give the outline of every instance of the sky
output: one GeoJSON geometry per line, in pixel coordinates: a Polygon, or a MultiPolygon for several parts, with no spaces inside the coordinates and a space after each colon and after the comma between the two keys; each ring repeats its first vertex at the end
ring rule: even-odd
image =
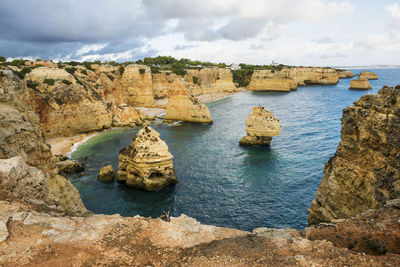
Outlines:
{"type": "Polygon", "coordinates": [[[400,64],[400,0],[259,0],[48,0],[0,0],[0,55],[7,58],[48,59],[66,61],[74,60],[85,61],[132,61],[149,56],[171,56],[205,61],[231,63],[268,64],[272,61],[288,65],[341,66],[384,64],[400,64]]]}

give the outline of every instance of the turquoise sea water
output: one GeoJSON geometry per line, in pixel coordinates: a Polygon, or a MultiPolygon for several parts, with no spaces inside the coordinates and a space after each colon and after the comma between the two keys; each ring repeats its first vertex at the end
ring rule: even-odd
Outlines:
{"type": "Polygon", "coordinates": [[[342,110],[367,93],[376,93],[384,84],[393,86],[400,82],[400,69],[380,69],[374,70],[379,76],[380,80],[370,81],[374,89],[367,91],[348,90],[350,79],[343,79],[335,86],[304,86],[290,93],[270,92],[250,92],[242,93],[207,104],[215,121],[212,125],[203,125],[187,123],[172,126],[152,124],[166,142],[174,156],[174,164],[179,183],[158,192],[143,192],[118,183],[106,183],[96,182],[100,167],[110,164],[117,170],[119,150],[129,144],[138,129],[118,129],[100,134],[82,145],[72,154],[72,158],[84,162],[86,166],[86,175],[82,177],[70,177],[72,182],[79,190],[84,203],[88,209],[96,213],[112,214],[117,213],[126,216],[139,215],[157,217],[169,209],[173,217],[185,213],[203,223],[248,230],[258,227],[272,227],[276,228],[291,227],[299,229],[307,226],[307,210],[314,196],[323,175],[323,165],[335,152],[340,139],[340,121],[342,110]],[[242,147],[237,143],[245,133],[245,119],[255,105],[262,105],[271,111],[281,120],[282,130],[281,135],[273,138],[270,147],[242,147]]]}

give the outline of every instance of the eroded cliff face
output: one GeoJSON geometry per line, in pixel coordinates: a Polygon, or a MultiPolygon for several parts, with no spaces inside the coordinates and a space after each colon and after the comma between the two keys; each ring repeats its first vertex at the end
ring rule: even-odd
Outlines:
{"type": "Polygon", "coordinates": [[[176,79],[173,83],[173,90],[171,90],[169,94],[168,103],[166,111],[165,120],[177,120],[193,122],[198,123],[211,123],[213,122],[210,111],[207,106],[199,101],[191,92],[187,87],[183,79],[176,79]]]}
{"type": "Polygon", "coordinates": [[[369,71],[362,71],[359,76],[359,79],[374,80],[378,79],[378,75],[376,73],[369,71]]]}
{"type": "Polygon", "coordinates": [[[395,88],[387,87],[380,89],[378,95],[366,95],[349,107],[343,110],[341,137],[341,141],[335,154],[325,165],[324,174],[314,200],[309,209],[309,225],[321,222],[328,222],[340,218],[348,218],[368,209],[380,208],[386,201],[400,197],[400,85],[395,88]]]}
{"type": "Polygon", "coordinates": [[[57,174],[57,169],[54,164],[54,160],[50,150],[50,146],[45,142],[45,138],[40,123],[39,117],[31,108],[29,104],[30,99],[29,94],[25,89],[23,83],[10,69],[2,68],[0,71],[0,126],[0,159],[0,178],[1,190],[16,197],[25,201],[67,211],[76,214],[84,214],[87,212],[80,198],[79,193],[67,179],[57,174]]]}
{"type": "Polygon", "coordinates": [[[249,84],[247,89],[251,91],[280,91],[289,92],[293,90],[297,89],[297,82],[283,73],[279,72],[273,72],[270,70],[255,70],[251,77],[251,80],[249,84]]]}
{"type": "Polygon", "coordinates": [[[347,79],[355,77],[355,75],[352,71],[346,70],[337,70],[338,75],[339,79],[347,79]]]}
{"type": "Polygon", "coordinates": [[[82,66],[59,68],[39,67],[34,69],[25,76],[26,89],[31,93],[30,102],[40,117],[40,122],[47,137],[58,136],[62,135],[66,136],[109,128],[113,126],[133,126],[138,125],[148,118],[131,106],[153,105],[154,101],[151,88],[151,78],[150,71],[147,67],[138,65],[127,65],[122,76],[118,67],[110,66],[94,66],[93,70],[89,70],[82,66]],[[140,73],[143,68],[144,74],[140,73]]]}

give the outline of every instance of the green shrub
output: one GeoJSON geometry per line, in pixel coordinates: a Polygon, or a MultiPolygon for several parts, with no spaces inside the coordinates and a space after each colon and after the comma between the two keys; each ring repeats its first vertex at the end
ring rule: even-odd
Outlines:
{"type": "Polygon", "coordinates": [[[64,63],[63,65],[62,62],[58,62],[57,64],[58,68],[62,69],[63,68],[65,67],[64,63]]]}
{"type": "Polygon", "coordinates": [[[26,81],[26,85],[28,88],[32,88],[30,89],[36,90],[38,85],[39,85],[38,82],[33,81],[29,80],[26,81]]]}
{"type": "Polygon", "coordinates": [[[151,72],[154,74],[156,74],[161,73],[159,69],[159,68],[153,66],[149,67],[151,68],[151,72]]]}
{"type": "Polygon", "coordinates": [[[125,69],[122,65],[119,69],[119,72],[121,76],[122,76],[125,71],[125,69]]]}
{"type": "Polygon", "coordinates": [[[22,71],[16,72],[16,73],[20,79],[24,79],[26,74],[31,72],[33,70],[29,67],[24,67],[20,70],[22,71]]]}
{"type": "Polygon", "coordinates": [[[53,86],[55,84],[55,80],[50,78],[45,78],[47,79],[44,79],[43,83],[50,85],[48,86],[53,86]]]}
{"type": "Polygon", "coordinates": [[[118,63],[114,61],[112,61],[108,62],[109,65],[114,66],[118,66],[119,64],[118,63]]]}
{"type": "Polygon", "coordinates": [[[76,79],[76,81],[79,85],[83,85],[83,83],[79,80],[76,79]]]}
{"type": "Polygon", "coordinates": [[[11,65],[21,67],[25,65],[25,60],[21,59],[15,59],[9,63],[7,64],[11,65]]]}
{"type": "Polygon", "coordinates": [[[81,72],[82,74],[87,75],[87,71],[85,70],[81,70],[81,72]]]}
{"type": "Polygon", "coordinates": [[[187,74],[187,71],[185,69],[177,68],[178,69],[173,69],[172,72],[179,76],[183,76],[187,74]]]}
{"type": "Polygon", "coordinates": [[[68,67],[64,69],[69,73],[73,75],[77,69],[73,67],[68,67]]]}
{"type": "Polygon", "coordinates": [[[99,65],[103,64],[102,63],[100,60],[96,60],[92,63],[99,65]]]}
{"type": "Polygon", "coordinates": [[[252,75],[254,71],[251,69],[240,69],[236,70],[232,70],[233,80],[233,82],[238,84],[240,88],[241,87],[245,87],[248,85],[252,75]]]}
{"type": "Polygon", "coordinates": [[[82,63],[86,68],[87,69],[93,71],[95,70],[91,67],[92,62],[91,64],[91,62],[86,62],[86,61],[82,63]]]}
{"type": "Polygon", "coordinates": [[[108,74],[107,77],[112,81],[114,81],[115,78],[113,78],[115,77],[110,74],[108,74]]]}
{"type": "Polygon", "coordinates": [[[145,73],[145,69],[141,68],[139,70],[140,74],[144,74],[145,73]]]}
{"type": "Polygon", "coordinates": [[[6,58],[2,56],[0,56],[0,62],[6,62],[6,58]]]}
{"type": "Polygon", "coordinates": [[[62,80],[63,83],[67,85],[71,85],[73,83],[71,81],[67,80],[62,80]]]}
{"type": "Polygon", "coordinates": [[[195,84],[201,85],[200,84],[198,80],[198,77],[192,77],[194,85],[195,84]]]}
{"type": "Polygon", "coordinates": [[[73,66],[81,65],[81,63],[76,61],[71,61],[67,63],[70,65],[73,66]]]}

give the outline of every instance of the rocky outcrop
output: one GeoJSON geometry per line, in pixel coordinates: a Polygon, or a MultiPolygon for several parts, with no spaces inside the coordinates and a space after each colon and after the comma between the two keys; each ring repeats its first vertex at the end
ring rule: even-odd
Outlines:
{"type": "Polygon", "coordinates": [[[326,240],[332,242],[335,246],[347,248],[359,252],[375,255],[380,255],[388,253],[393,253],[400,254],[400,202],[400,197],[398,199],[387,201],[382,209],[374,210],[368,210],[348,219],[343,219],[335,220],[334,223],[325,223],[306,228],[304,232],[306,237],[311,240],[326,240]]]}
{"type": "Polygon", "coordinates": [[[322,240],[312,241],[303,237],[300,232],[293,229],[276,229],[260,228],[251,233],[243,231],[200,224],[196,220],[185,215],[170,218],[170,223],[160,219],[144,218],[139,216],[131,217],[122,217],[118,215],[95,215],[84,217],[63,216],[63,214],[38,209],[11,199],[0,201],[0,264],[7,266],[33,265],[38,266],[109,266],[177,266],[181,265],[194,266],[396,266],[400,260],[399,254],[389,253],[377,256],[350,251],[346,248],[335,247],[332,243],[322,240]]]}
{"type": "Polygon", "coordinates": [[[199,101],[187,88],[183,79],[176,79],[173,84],[174,89],[169,93],[168,103],[166,111],[165,120],[178,120],[199,123],[212,123],[213,121],[209,110],[207,106],[199,101]]]}
{"type": "Polygon", "coordinates": [[[249,114],[246,120],[246,129],[247,135],[243,137],[239,142],[239,144],[244,145],[269,145],[271,141],[273,136],[277,136],[280,135],[281,128],[279,119],[278,119],[270,112],[264,108],[260,106],[253,108],[253,113],[249,114]]]}
{"type": "Polygon", "coordinates": [[[362,71],[359,76],[359,79],[370,80],[374,80],[378,79],[378,75],[376,73],[369,71],[362,71]]]}
{"type": "Polygon", "coordinates": [[[355,79],[350,81],[350,88],[348,89],[352,89],[365,90],[372,89],[372,88],[368,80],[364,79],[355,79]]]}
{"type": "Polygon", "coordinates": [[[129,186],[148,191],[154,191],[159,190],[170,184],[176,184],[178,181],[175,176],[175,172],[172,161],[173,155],[169,152],[167,144],[159,137],[160,134],[150,127],[144,127],[138,132],[129,146],[121,150],[119,156],[118,176],[117,181],[124,182],[129,186]]]}
{"type": "Polygon", "coordinates": [[[54,163],[54,159],[51,153],[49,145],[45,142],[45,138],[41,128],[38,115],[31,109],[29,103],[29,94],[25,89],[21,81],[10,69],[2,68],[0,72],[0,156],[0,177],[1,189],[18,198],[23,199],[30,203],[39,203],[42,205],[67,211],[73,214],[85,214],[87,212],[80,198],[79,193],[67,179],[57,174],[57,169],[54,163]]]}
{"type": "Polygon", "coordinates": [[[346,70],[336,70],[338,75],[339,79],[349,79],[355,77],[355,75],[352,71],[346,70]]]}
{"type": "Polygon", "coordinates": [[[251,80],[247,88],[250,91],[281,91],[288,92],[297,89],[297,83],[292,79],[286,77],[281,73],[276,73],[269,70],[255,70],[251,77],[251,80]]]}
{"type": "Polygon", "coordinates": [[[328,222],[341,218],[348,218],[368,209],[380,208],[386,201],[400,197],[400,101],[400,85],[395,88],[387,87],[380,89],[378,95],[366,95],[343,111],[341,137],[341,141],[335,154],[324,166],[324,175],[321,181],[315,197],[309,209],[309,225],[321,222],[328,222]]]}
{"type": "Polygon", "coordinates": [[[300,86],[308,84],[332,85],[337,84],[339,80],[338,74],[335,69],[330,68],[314,67],[294,67],[289,69],[285,68],[281,71],[284,73],[288,73],[288,76],[297,82],[300,86]]]}
{"type": "Polygon", "coordinates": [[[55,163],[56,166],[58,170],[59,174],[64,175],[81,172],[84,170],[84,166],[82,163],[78,162],[68,159],[60,161],[59,161],[55,163]]]}
{"type": "Polygon", "coordinates": [[[105,182],[113,181],[116,175],[116,173],[112,166],[110,165],[103,167],[100,170],[98,177],[98,181],[105,182]]]}

